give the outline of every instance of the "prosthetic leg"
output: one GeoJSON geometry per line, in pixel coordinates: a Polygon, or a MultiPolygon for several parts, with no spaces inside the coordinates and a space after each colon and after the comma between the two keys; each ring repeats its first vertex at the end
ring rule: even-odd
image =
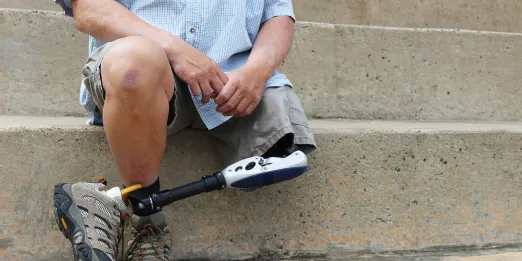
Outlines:
{"type": "Polygon", "coordinates": [[[293,142],[293,135],[288,135],[279,140],[280,141],[262,157],[251,157],[237,162],[210,176],[205,176],[199,181],[195,182],[176,188],[162,191],[158,193],[149,194],[143,190],[141,185],[135,185],[121,190],[117,187],[111,189],[107,191],[108,195],[116,200],[123,201],[127,206],[132,205],[132,213],[145,216],[160,211],[163,207],[185,198],[204,193],[227,188],[232,189],[249,190],[271,185],[292,179],[302,175],[308,170],[306,154],[300,150],[293,142]],[[130,200],[134,204],[129,204],[130,200]]]}

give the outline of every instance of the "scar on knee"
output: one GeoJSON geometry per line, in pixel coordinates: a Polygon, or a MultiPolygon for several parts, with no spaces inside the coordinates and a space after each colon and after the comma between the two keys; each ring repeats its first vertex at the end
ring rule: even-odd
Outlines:
{"type": "Polygon", "coordinates": [[[124,88],[130,90],[136,89],[139,85],[139,70],[135,69],[130,69],[122,75],[122,83],[124,88]]]}

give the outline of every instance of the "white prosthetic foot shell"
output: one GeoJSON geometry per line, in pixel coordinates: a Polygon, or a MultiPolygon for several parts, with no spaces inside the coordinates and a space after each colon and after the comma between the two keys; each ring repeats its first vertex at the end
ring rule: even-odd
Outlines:
{"type": "Polygon", "coordinates": [[[307,156],[301,151],[297,151],[284,158],[272,157],[267,159],[260,157],[252,157],[242,160],[223,169],[221,173],[224,175],[228,188],[244,189],[261,187],[278,183],[295,178],[303,174],[308,170],[307,161],[307,156]]]}

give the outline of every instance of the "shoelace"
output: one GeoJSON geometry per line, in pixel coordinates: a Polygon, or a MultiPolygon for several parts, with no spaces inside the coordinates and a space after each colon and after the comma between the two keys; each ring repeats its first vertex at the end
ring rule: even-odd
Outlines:
{"type": "MultiPolygon", "coordinates": [[[[124,251],[125,247],[124,245],[125,243],[124,238],[126,222],[126,219],[121,219],[120,224],[118,228],[118,238],[117,245],[115,253],[118,254],[118,249],[120,246],[121,243],[121,253],[120,257],[123,257],[124,255],[124,251]]],[[[120,258],[116,257],[118,261],[120,258]]]]}
{"type": "MultiPolygon", "coordinates": [[[[117,261],[119,260],[118,254],[120,247],[120,243],[124,242],[124,237],[126,221],[124,220],[120,220],[120,222],[117,228],[116,235],[112,233],[108,234],[108,239],[113,242],[115,243],[113,244],[109,244],[110,248],[111,248],[112,252],[106,252],[106,254],[112,256],[117,261]]],[[[124,252],[124,244],[122,244],[121,251],[121,256],[123,256],[124,252]]]]}
{"type": "Polygon", "coordinates": [[[140,251],[153,249],[157,257],[166,260],[164,254],[159,252],[159,248],[157,246],[158,243],[161,243],[162,231],[161,229],[157,227],[152,225],[148,225],[140,231],[130,245],[128,251],[125,255],[124,261],[130,261],[129,256],[137,254],[135,253],[140,251]],[[146,244],[150,244],[150,247],[146,248],[141,247],[146,244]],[[147,242],[141,242],[143,237],[146,237],[147,242]]]}

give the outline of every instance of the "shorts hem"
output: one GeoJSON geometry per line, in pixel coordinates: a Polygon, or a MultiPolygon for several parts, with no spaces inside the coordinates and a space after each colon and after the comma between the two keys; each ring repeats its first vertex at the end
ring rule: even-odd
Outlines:
{"type": "Polygon", "coordinates": [[[279,130],[273,135],[265,142],[261,145],[251,152],[251,156],[260,155],[264,154],[266,152],[280,139],[285,135],[289,133],[293,133],[294,131],[292,127],[293,126],[286,126],[279,130]]]}
{"type": "MultiPolygon", "coordinates": [[[[276,142],[287,134],[290,133],[296,134],[296,131],[293,125],[289,125],[280,129],[266,141],[255,149],[250,153],[250,156],[259,156],[265,153],[276,144],[276,142]]],[[[317,147],[315,139],[307,136],[300,135],[294,137],[294,142],[299,145],[311,145],[314,149],[317,147]]],[[[299,127],[308,129],[306,130],[310,132],[312,131],[307,128],[299,125],[299,127]]]]}

